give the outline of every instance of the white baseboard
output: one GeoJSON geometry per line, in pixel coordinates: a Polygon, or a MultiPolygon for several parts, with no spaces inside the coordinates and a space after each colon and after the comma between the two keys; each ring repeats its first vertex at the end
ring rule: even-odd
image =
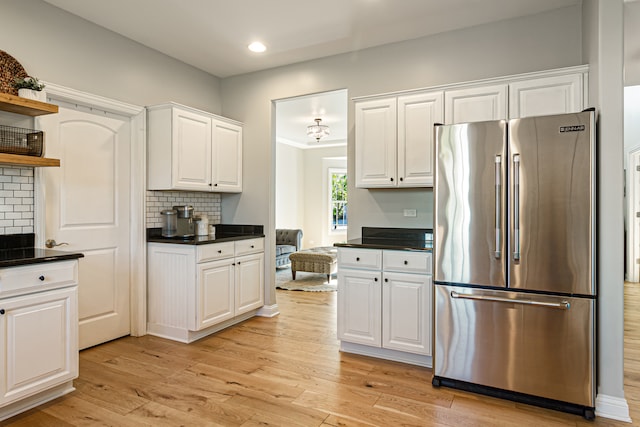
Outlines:
{"type": "Polygon", "coordinates": [[[632,421],[630,417],[628,404],[625,398],[611,396],[600,394],[598,394],[596,398],[596,416],[631,423],[632,421]]]}
{"type": "Polygon", "coordinates": [[[278,315],[279,315],[279,309],[277,304],[273,304],[268,306],[266,305],[260,308],[256,314],[256,316],[267,317],[274,317],[278,315]]]}

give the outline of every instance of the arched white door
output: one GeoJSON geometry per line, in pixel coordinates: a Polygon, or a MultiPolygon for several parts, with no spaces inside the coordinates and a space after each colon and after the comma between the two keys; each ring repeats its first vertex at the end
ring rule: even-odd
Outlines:
{"type": "Polygon", "coordinates": [[[61,159],[61,168],[43,168],[42,172],[46,218],[44,237],[69,244],[58,248],[67,251],[82,252],[84,256],[79,264],[79,345],[82,349],[129,334],[131,330],[130,321],[130,233],[131,127],[130,118],[78,106],[61,104],[58,114],[39,117],[39,127],[45,131],[46,156],[61,159]]]}

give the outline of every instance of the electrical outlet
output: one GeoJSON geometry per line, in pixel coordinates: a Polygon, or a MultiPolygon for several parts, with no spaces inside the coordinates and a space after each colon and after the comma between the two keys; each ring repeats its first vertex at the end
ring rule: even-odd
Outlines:
{"type": "Polygon", "coordinates": [[[404,216],[407,217],[415,217],[417,216],[417,212],[416,209],[404,209],[404,216]]]}

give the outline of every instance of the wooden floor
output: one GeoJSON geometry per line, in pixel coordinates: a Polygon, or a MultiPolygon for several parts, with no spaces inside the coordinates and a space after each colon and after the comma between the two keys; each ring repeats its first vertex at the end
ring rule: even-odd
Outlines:
{"type": "MultiPolygon", "coordinates": [[[[432,426],[562,426],[627,426],[631,424],[599,418],[594,422],[586,422],[581,417],[444,388],[436,389],[430,385],[431,370],[407,365],[340,353],[336,337],[336,292],[278,291],[278,303],[282,314],[274,318],[255,318],[189,345],[149,336],[138,338],[127,337],[83,351],[80,356],[80,376],[75,382],[76,392],[8,420],[0,425],[23,426],[140,426],[190,426],[209,425],[232,426],[432,426]]],[[[625,308],[625,393],[634,418],[640,426],[640,284],[627,284],[625,308]]]]}

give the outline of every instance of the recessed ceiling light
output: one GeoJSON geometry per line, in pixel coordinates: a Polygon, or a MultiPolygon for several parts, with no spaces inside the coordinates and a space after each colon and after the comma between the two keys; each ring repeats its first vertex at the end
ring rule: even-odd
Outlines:
{"type": "Polygon", "coordinates": [[[252,42],[247,48],[253,52],[260,53],[266,51],[266,47],[263,43],[259,42],[255,41],[257,42],[252,42]]]}

